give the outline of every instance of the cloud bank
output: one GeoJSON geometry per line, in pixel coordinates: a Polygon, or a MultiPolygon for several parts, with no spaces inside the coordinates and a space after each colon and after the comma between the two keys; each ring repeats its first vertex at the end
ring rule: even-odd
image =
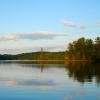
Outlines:
{"type": "Polygon", "coordinates": [[[31,32],[27,33],[21,33],[13,34],[2,36],[0,36],[0,41],[6,41],[13,40],[26,39],[36,40],[45,39],[53,39],[55,37],[62,36],[66,36],[66,34],[65,33],[53,32],[31,32]]]}
{"type": "Polygon", "coordinates": [[[42,45],[44,44],[40,45],[39,44],[35,45],[34,47],[34,44],[32,48],[32,46],[20,47],[15,46],[17,47],[15,48],[9,48],[11,47],[4,49],[6,48],[0,48],[0,54],[16,54],[25,53],[32,52],[36,52],[41,50],[41,47],[44,48],[45,51],[62,51],[66,50],[66,44],[61,44],[63,45],[59,44],[56,44],[52,45],[54,44],[50,45],[48,44],[42,45]]]}
{"type": "Polygon", "coordinates": [[[85,26],[77,24],[74,22],[69,20],[65,20],[61,22],[65,25],[65,26],[73,28],[82,29],[82,30],[85,29],[85,26]]]}

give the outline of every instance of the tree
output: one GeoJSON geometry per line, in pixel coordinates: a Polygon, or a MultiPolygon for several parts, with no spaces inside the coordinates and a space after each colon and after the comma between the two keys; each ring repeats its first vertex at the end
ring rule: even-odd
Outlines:
{"type": "Polygon", "coordinates": [[[100,61],[100,37],[98,37],[95,39],[94,50],[94,57],[96,61],[100,61]]]}
{"type": "Polygon", "coordinates": [[[85,53],[86,57],[88,60],[92,59],[93,54],[94,52],[94,48],[93,41],[90,39],[86,39],[86,41],[85,45],[86,43],[85,48],[85,53]]]}
{"type": "Polygon", "coordinates": [[[77,41],[72,41],[74,42],[70,43],[69,42],[68,51],[69,56],[70,54],[69,59],[74,57],[76,60],[85,60],[92,61],[90,60],[100,61],[100,37],[97,37],[94,42],[92,39],[85,39],[83,36],[81,39],[80,37],[77,41]]]}

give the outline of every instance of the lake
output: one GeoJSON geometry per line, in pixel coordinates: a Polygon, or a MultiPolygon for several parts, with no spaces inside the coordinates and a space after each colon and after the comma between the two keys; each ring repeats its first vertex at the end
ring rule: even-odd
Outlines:
{"type": "Polygon", "coordinates": [[[11,61],[4,62],[6,61],[1,61],[0,64],[0,100],[100,100],[100,64],[96,64],[80,63],[79,62],[75,63],[70,62],[62,63],[57,63],[41,64],[37,63],[22,61],[24,62],[18,62],[14,61],[10,62],[11,61]]]}

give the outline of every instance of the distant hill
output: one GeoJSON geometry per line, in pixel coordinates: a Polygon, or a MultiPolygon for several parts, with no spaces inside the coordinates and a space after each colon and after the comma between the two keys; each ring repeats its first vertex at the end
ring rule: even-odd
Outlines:
{"type": "MultiPolygon", "coordinates": [[[[31,53],[24,53],[15,55],[11,55],[3,54],[5,55],[0,55],[0,60],[40,60],[40,58],[41,52],[33,52],[31,53]]],[[[63,60],[64,58],[65,52],[45,52],[44,50],[44,55],[46,60],[63,60]]]]}

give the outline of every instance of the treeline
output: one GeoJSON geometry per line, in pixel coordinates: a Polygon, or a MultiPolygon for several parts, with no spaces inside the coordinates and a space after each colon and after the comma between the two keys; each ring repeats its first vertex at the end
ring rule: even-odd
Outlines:
{"type": "Polygon", "coordinates": [[[4,55],[0,54],[0,60],[16,60],[16,56],[15,55],[11,55],[5,54],[4,55]]]}
{"type": "Polygon", "coordinates": [[[83,37],[79,39],[76,41],[71,42],[73,43],[69,43],[68,50],[66,52],[66,59],[73,60],[81,60],[96,61],[100,61],[100,37],[97,37],[94,41],[91,39],[86,39],[83,37]]]}
{"type": "Polygon", "coordinates": [[[14,55],[0,55],[0,60],[42,60],[40,59],[47,60],[70,60],[72,61],[77,60],[81,60],[94,61],[98,61],[99,63],[100,59],[100,37],[97,37],[94,41],[91,39],[86,39],[83,37],[79,39],[75,41],[74,41],[71,43],[69,43],[67,50],[62,52],[50,52],[44,51],[40,52],[42,51],[39,52],[25,53],[14,55]]]}
{"type": "Polygon", "coordinates": [[[60,60],[64,60],[65,52],[49,52],[43,51],[43,56],[41,59],[41,51],[39,52],[25,53],[14,55],[0,55],[0,60],[60,60]],[[43,58],[44,59],[42,59],[42,58],[43,58]]]}
{"type": "Polygon", "coordinates": [[[49,52],[43,51],[43,53],[41,53],[41,50],[40,52],[26,53],[16,55],[16,59],[19,60],[64,60],[65,52],[49,52]]]}

